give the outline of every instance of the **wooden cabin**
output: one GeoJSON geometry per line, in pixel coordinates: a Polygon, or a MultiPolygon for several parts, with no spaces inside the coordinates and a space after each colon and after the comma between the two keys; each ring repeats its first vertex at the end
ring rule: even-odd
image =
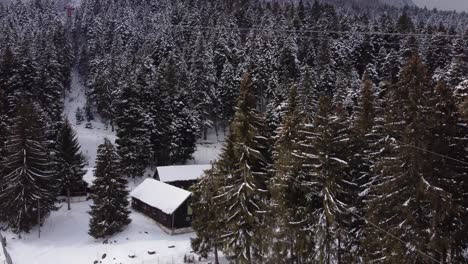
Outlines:
{"type": "Polygon", "coordinates": [[[178,166],[165,166],[157,167],[154,178],[162,182],[187,190],[194,184],[196,183],[199,178],[203,176],[204,172],[205,171],[211,168],[211,165],[182,165],[178,166]]]}
{"type": "Polygon", "coordinates": [[[191,193],[182,189],[162,182],[154,179],[146,179],[130,193],[132,201],[132,208],[155,220],[164,231],[171,235],[191,232],[192,212],[191,208],[189,204],[189,200],[191,193]]]}

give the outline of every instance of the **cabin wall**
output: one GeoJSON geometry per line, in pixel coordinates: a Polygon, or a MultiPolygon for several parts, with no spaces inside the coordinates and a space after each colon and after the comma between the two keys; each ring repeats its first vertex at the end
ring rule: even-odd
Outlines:
{"type": "Polygon", "coordinates": [[[172,216],[165,213],[160,210],[149,205],[137,199],[132,197],[132,208],[146,215],[161,224],[170,229],[172,228],[172,216]]]}
{"type": "Polygon", "coordinates": [[[190,199],[188,199],[175,211],[174,216],[174,224],[175,228],[182,228],[191,227],[192,221],[192,216],[188,216],[188,207],[190,203],[190,199]]]}

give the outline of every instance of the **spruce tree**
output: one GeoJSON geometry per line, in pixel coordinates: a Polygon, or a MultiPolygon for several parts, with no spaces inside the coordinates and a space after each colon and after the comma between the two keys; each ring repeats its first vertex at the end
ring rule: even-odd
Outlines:
{"type": "Polygon", "coordinates": [[[151,152],[150,135],[147,124],[147,112],[143,107],[141,94],[146,82],[143,73],[137,73],[137,81],[133,77],[128,79],[122,88],[118,101],[116,104],[116,110],[117,138],[116,142],[123,175],[130,177],[142,177],[151,152]]]}
{"type": "Polygon", "coordinates": [[[197,237],[191,240],[192,249],[203,257],[207,257],[209,252],[213,250],[215,257],[215,263],[218,263],[218,249],[226,249],[224,236],[227,230],[226,223],[228,215],[225,209],[225,197],[223,192],[223,186],[226,186],[227,182],[238,169],[237,159],[235,155],[234,140],[234,134],[230,133],[227,137],[220,155],[219,159],[215,162],[210,170],[206,171],[204,176],[192,188],[193,195],[192,198],[192,205],[194,216],[192,226],[196,233],[197,237]]]}
{"type": "Polygon", "coordinates": [[[377,163],[375,172],[378,176],[371,189],[368,216],[369,221],[399,238],[405,243],[383,234],[372,226],[368,226],[366,234],[366,261],[383,260],[387,262],[412,263],[416,262],[425,263],[429,261],[428,256],[441,262],[458,257],[460,253],[460,243],[457,239],[458,228],[462,228],[460,211],[460,191],[456,191],[461,184],[458,170],[434,153],[446,153],[446,156],[456,155],[463,152],[457,144],[452,143],[456,138],[453,131],[456,127],[455,107],[449,98],[442,98],[447,94],[442,87],[438,87],[439,99],[435,98],[426,67],[416,54],[404,67],[399,82],[389,94],[386,115],[386,129],[393,141],[392,148],[384,154],[377,163]]]}
{"type": "Polygon", "coordinates": [[[228,215],[225,209],[225,196],[223,192],[223,187],[227,185],[227,180],[231,178],[238,169],[237,159],[235,155],[234,140],[234,134],[230,133],[227,137],[219,158],[198,182],[192,188],[193,195],[192,198],[192,205],[194,216],[192,226],[198,236],[191,241],[192,248],[203,257],[206,257],[210,251],[213,251],[217,260],[218,249],[226,249],[226,241],[224,236],[228,230],[226,223],[228,215]]]}
{"type": "Polygon", "coordinates": [[[166,142],[170,149],[169,158],[169,162],[173,164],[183,162],[191,158],[196,148],[196,143],[198,132],[197,120],[193,112],[189,110],[183,97],[178,97],[173,103],[170,128],[169,131],[170,135],[169,142],[171,143],[166,142]]]}
{"type": "Polygon", "coordinates": [[[468,214],[468,204],[466,201],[466,190],[463,186],[468,176],[468,166],[466,152],[468,144],[464,138],[468,133],[468,128],[461,118],[456,105],[456,101],[452,93],[452,89],[441,82],[436,85],[431,100],[434,107],[431,120],[425,125],[431,132],[430,147],[432,152],[438,154],[430,155],[429,157],[432,167],[432,176],[430,182],[438,192],[430,198],[436,200],[432,206],[432,238],[429,246],[436,259],[454,263],[459,263],[463,262],[464,248],[468,240],[465,235],[468,230],[468,225],[466,221],[468,214]]]}
{"type": "MultiPolygon", "coordinates": [[[[218,168],[213,166],[210,170],[204,172],[204,176],[191,188],[192,194],[192,206],[194,217],[192,223],[192,227],[196,233],[196,237],[191,240],[191,246],[194,251],[202,257],[207,258],[209,253],[212,251],[215,257],[215,264],[219,264],[218,254],[218,250],[221,249],[222,235],[221,230],[223,230],[224,218],[223,208],[216,198],[219,194],[219,188],[222,184],[222,176],[218,168]]],[[[232,147],[232,143],[228,145],[232,147]]]]}
{"type": "Polygon", "coordinates": [[[368,191],[370,189],[373,178],[372,170],[380,147],[377,116],[379,112],[375,96],[374,85],[365,71],[363,78],[357,106],[354,108],[354,117],[350,129],[350,140],[348,147],[350,151],[349,164],[349,171],[353,185],[349,194],[349,202],[354,208],[354,212],[359,217],[352,216],[352,241],[356,254],[362,256],[364,250],[362,244],[362,238],[366,224],[362,219],[366,216],[366,203],[368,191]]]}
{"type": "Polygon", "coordinates": [[[112,235],[120,231],[132,221],[129,217],[130,212],[128,208],[129,203],[128,198],[129,193],[126,189],[127,180],[121,173],[119,169],[119,158],[113,145],[108,139],[105,139],[103,144],[99,145],[98,150],[98,155],[96,159],[96,164],[94,173],[95,179],[91,188],[93,204],[89,213],[91,217],[89,227],[89,234],[95,238],[101,238],[112,235]]]}
{"type": "Polygon", "coordinates": [[[346,120],[342,109],[332,109],[330,97],[321,97],[319,104],[319,109],[313,123],[313,130],[305,131],[304,140],[299,143],[303,146],[302,155],[302,166],[301,177],[305,179],[303,184],[311,187],[305,196],[310,200],[310,204],[315,220],[313,226],[316,247],[318,251],[316,255],[316,261],[326,263],[346,261],[346,257],[353,254],[349,246],[350,220],[348,211],[350,205],[347,201],[352,183],[349,178],[348,165],[348,155],[346,142],[349,141],[346,120]]]}
{"type": "Polygon", "coordinates": [[[224,161],[228,164],[235,164],[229,172],[222,164],[221,171],[225,173],[226,181],[221,188],[222,205],[227,208],[224,233],[226,253],[242,263],[250,263],[257,259],[261,260],[265,253],[265,230],[266,203],[268,199],[268,192],[266,188],[266,182],[268,175],[266,158],[264,152],[266,148],[262,132],[264,125],[262,120],[255,109],[256,101],[250,76],[246,74],[243,79],[237,104],[236,111],[231,127],[233,150],[232,160],[224,161]]]}
{"type": "Polygon", "coordinates": [[[312,213],[310,203],[306,196],[309,190],[302,180],[299,176],[302,160],[296,157],[301,154],[299,145],[301,122],[306,122],[298,108],[298,95],[295,87],[293,87],[290,93],[286,114],[279,129],[278,136],[275,146],[274,161],[275,159],[275,174],[270,187],[272,195],[272,209],[275,213],[271,221],[272,237],[271,241],[275,241],[272,246],[272,255],[273,261],[280,262],[284,262],[301,263],[311,261],[311,255],[310,248],[313,248],[312,213]]]}
{"type": "Polygon", "coordinates": [[[466,98],[460,105],[460,111],[462,115],[463,118],[467,121],[468,121],[468,98],[466,98]]]}
{"type": "Polygon", "coordinates": [[[76,134],[69,122],[66,119],[59,133],[56,142],[56,156],[55,154],[58,177],[59,182],[60,180],[60,193],[66,195],[67,197],[68,210],[70,210],[70,198],[73,193],[82,192],[86,190],[86,182],[83,181],[83,177],[85,173],[84,167],[85,165],[85,159],[80,150],[80,146],[78,142],[76,134]]]}
{"type": "Polygon", "coordinates": [[[53,162],[50,157],[50,152],[47,148],[48,143],[45,136],[44,129],[45,125],[43,116],[38,105],[27,101],[21,101],[16,114],[12,121],[12,125],[9,129],[5,149],[5,157],[2,161],[2,174],[0,178],[0,188],[2,191],[0,195],[0,207],[9,227],[16,233],[24,232],[29,232],[34,225],[41,224],[51,211],[57,209],[55,205],[57,190],[56,181],[55,177],[56,173],[53,169],[53,162]]]}

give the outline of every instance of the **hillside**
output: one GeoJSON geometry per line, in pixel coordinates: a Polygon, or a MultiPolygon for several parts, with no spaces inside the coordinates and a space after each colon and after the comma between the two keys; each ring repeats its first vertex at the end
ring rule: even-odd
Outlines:
{"type": "Polygon", "coordinates": [[[59,1],[17,1],[0,9],[0,228],[8,236],[8,249],[17,263],[180,263],[189,254],[199,263],[217,262],[260,263],[465,263],[468,258],[468,85],[468,14],[417,8],[411,1],[328,0],[324,1],[202,0],[165,0],[59,1]],[[154,182],[153,192],[145,190],[145,201],[130,198],[130,191],[155,172],[155,167],[186,164],[211,164],[199,179],[191,181],[154,182]],[[159,226],[171,229],[192,227],[193,233],[179,236],[167,236],[159,226]],[[168,201],[176,201],[169,211],[156,207],[168,201]],[[63,9],[64,2],[71,2],[68,11],[63,9]]]}

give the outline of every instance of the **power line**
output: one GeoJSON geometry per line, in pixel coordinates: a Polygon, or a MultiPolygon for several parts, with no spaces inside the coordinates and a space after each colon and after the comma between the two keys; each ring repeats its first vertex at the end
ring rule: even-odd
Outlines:
{"type": "Polygon", "coordinates": [[[436,155],[442,157],[449,159],[453,161],[456,161],[466,165],[468,165],[468,162],[467,162],[457,159],[441,154],[418,147],[415,146],[410,144],[403,144],[405,145],[401,145],[401,147],[411,147],[422,151],[436,155]]]}
{"type": "MultiPolygon", "coordinates": [[[[195,32],[193,31],[204,32],[211,32],[215,31],[219,32],[226,31],[233,31],[231,32],[242,31],[241,28],[219,27],[206,27],[190,26],[176,25],[160,24],[161,27],[172,28],[177,29],[181,31],[188,31],[195,32]]],[[[379,43],[389,45],[403,45],[409,47],[420,47],[421,45],[417,43],[411,43],[391,42],[381,39],[379,40],[360,40],[359,43],[379,43]]],[[[297,39],[310,40],[328,40],[333,39],[329,34],[316,37],[318,36],[308,35],[310,36],[302,35],[296,35],[295,38],[297,39]]],[[[389,34],[405,36],[425,36],[430,37],[437,36],[441,36],[443,35],[420,34],[389,33],[369,32],[357,32],[364,34],[379,34],[384,35],[389,34]]],[[[424,47],[445,48],[452,48],[453,46],[449,44],[445,45],[440,45],[425,43],[424,47]]],[[[257,32],[285,32],[285,30],[267,29],[257,30],[257,32]]],[[[456,35],[446,35],[448,36],[459,37],[464,38],[468,36],[456,35]]],[[[349,32],[348,36],[352,36],[355,32],[349,32]]],[[[333,32],[334,31],[319,31],[325,33],[333,32]]],[[[468,50],[468,48],[463,47],[459,48],[463,50],[468,50]]],[[[246,30],[249,28],[243,28],[246,30]]]]}
{"type": "MultiPolygon", "coordinates": [[[[344,209],[348,212],[369,224],[374,228],[382,232],[383,232],[392,238],[395,239],[400,242],[401,242],[406,248],[408,243],[403,240],[400,238],[387,231],[371,221],[366,218],[355,213],[351,209],[346,207],[347,206],[339,206],[344,209]]],[[[414,250],[418,252],[420,254],[435,262],[436,263],[442,263],[423,251],[418,249],[417,247],[414,247],[414,250]]],[[[286,177],[299,183],[303,186],[304,186],[313,191],[316,191],[307,185],[303,185],[300,181],[292,177],[288,176],[286,177]]]]}
{"type": "Polygon", "coordinates": [[[348,31],[326,30],[316,30],[294,29],[275,29],[271,28],[249,27],[233,27],[211,26],[195,26],[187,25],[165,24],[159,24],[163,26],[193,29],[215,30],[236,31],[255,31],[291,33],[308,33],[327,34],[350,35],[370,35],[393,36],[410,36],[422,38],[425,37],[435,37],[458,38],[468,38],[468,35],[460,34],[438,34],[416,33],[404,33],[390,32],[368,31],[348,31]]]}
{"type": "MultiPolygon", "coordinates": [[[[423,148],[414,146],[415,145],[407,144],[402,144],[404,145],[400,145],[400,147],[411,147],[425,152],[429,153],[445,158],[449,159],[453,161],[459,162],[465,165],[468,165],[468,162],[463,161],[455,158],[453,158],[449,156],[434,152],[423,148]]],[[[357,129],[362,132],[367,133],[369,132],[362,129],[355,128],[353,129],[357,129]]],[[[396,142],[397,140],[393,138],[396,142]]]]}
{"type": "MultiPolygon", "coordinates": [[[[400,242],[405,245],[406,248],[407,243],[403,240],[389,232],[380,227],[376,224],[370,221],[366,218],[359,215],[355,213],[351,210],[347,208],[344,208],[353,215],[365,221],[371,225],[373,227],[386,234],[394,239],[398,240],[400,242]]],[[[443,262],[439,261],[428,254],[422,251],[415,247],[414,246],[415,251],[416,251],[422,255],[435,262],[436,263],[441,263],[443,262]]]]}

